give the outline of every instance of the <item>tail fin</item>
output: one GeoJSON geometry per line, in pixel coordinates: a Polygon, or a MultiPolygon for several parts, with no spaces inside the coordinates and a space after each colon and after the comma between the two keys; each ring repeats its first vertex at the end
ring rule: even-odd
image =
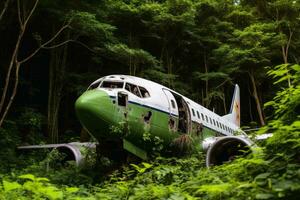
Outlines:
{"type": "Polygon", "coordinates": [[[240,127],[240,89],[238,85],[236,83],[233,96],[230,111],[228,115],[223,116],[223,118],[235,124],[239,127],[240,127]]]}

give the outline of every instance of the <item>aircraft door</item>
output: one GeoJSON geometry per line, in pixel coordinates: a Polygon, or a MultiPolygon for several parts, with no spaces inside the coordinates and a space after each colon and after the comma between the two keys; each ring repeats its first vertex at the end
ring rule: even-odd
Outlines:
{"type": "Polygon", "coordinates": [[[164,92],[168,100],[169,107],[168,105],[170,115],[177,116],[178,116],[178,110],[176,101],[172,93],[169,91],[165,89],[163,89],[164,92]]]}
{"type": "Polygon", "coordinates": [[[191,116],[189,111],[189,107],[187,103],[183,98],[183,97],[174,93],[171,93],[173,96],[177,105],[178,113],[178,124],[177,131],[183,133],[183,134],[188,133],[191,131],[192,124],[191,120],[191,116]]]}
{"type": "Polygon", "coordinates": [[[117,110],[115,118],[117,122],[126,120],[126,119],[128,115],[128,94],[125,92],[121,91],[117,93],[117,110]]]}
{"type": "Polygon", "coordinates": [[[166,96],[168,100],[169,118],[169,123],[168,121],[169,129],[172,131],[177,131],[178,117],[178,108],[176,100],[173,95],[169,90],[163,89],[163,91],[166,96]]]}
{"type": "Polygon", "coordinates": [[[119,99],[117,99],[118,105],[119,106],[121,106],[126,108],[128,103],[128,94],[124,92],[118,92],[117,98],[119,99]]]}

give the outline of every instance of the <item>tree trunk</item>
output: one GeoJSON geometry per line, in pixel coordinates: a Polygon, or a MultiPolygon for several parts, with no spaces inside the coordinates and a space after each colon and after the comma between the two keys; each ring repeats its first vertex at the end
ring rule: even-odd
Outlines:
{"type": "MultiPolygon", "coordinates": [[[[208,97],[209,99],[208,90],[208,77],[205,81],[205,96],[206,94],[205,100],[206,98],[205,103],[205,107],[209,108],[207,107],[209,107],[209,101],[208,97]]],[[[206,54],[204,54],[204,60],[205,74],[209,73],[208,72],[208,66],[207,61],[206,54]]]]}
{"type": "Polygon", "coordinates": [[[255,100],[258,114],[259,116],[260,123],[263,127],[265,124],[264,118],[263,116],[263,112],[260,101],[258,96],[256,82],[253,74],[251,73],[249,73],[250,79],[252,84],[253,90],[253,94],[252,94],[255,100]]]}
{"type": "Polygon", "coordinates": [[[65,77],[65,72],[67,57],[67,44],[63,47],[54,49],[51,50],[51,58],[49,68],[49,80],[48,103],[48,116],[47,114],[48,129],[49,141],[52,143],[57,143],[58,141],[59,125],[59,119],[58,121],[59,113],[59,109],[61,101],[62,96],[62,92],[64,84],[63,82],[65,77]]]}
{"type": "Polygon", "coordinates": [[[223,91],[223,96],[222,101],[223,99],[224,114],[225,116],[227,114],[226,101],[226,97],[224,87],[222,87],[223,91]]]}
{"type": "Polygon", "coordinates": [[[16,68],[15,74],[15,78],[13,90],[8,103],[4,111],[4,112],[0,118],[0,128],[3,123],[6,116],[7,115],[10,108],[13,102],[16,95],[19,82],[19,75],[20,63],[17,62],[16,65],[15,70],[16,68]]]}
{"type": "Polygon", "coordinates": [[[21,2],[17,1],[17,6],[19,21],[20,29],[16,44],[12,54],[6,75],[5,82],[0,102],[0,128],[1,127],[7,114],[11,104],[13,101],[15,96],[14,93],[17,89],[18,83],[17,81],[18,75],[15,77],[14,90],[10,97],[8,104],[6,107],[4,111],[5,103],[5,102],[7,98],[7,95],[11,79],[11,73],[14,67],[16,68],[16,72],[19,72],[19,69],[21,64],[18,60],[18,53],[21,42],[24,34],[27,27],[28,20],[30,19],[32,13],[35,9],[38,2],[38,0],[37,0],[28,17],[23,21],[21,19],[20,3],[21,2]],[[1,113],[4,109],[3,115],[1,113]]]}
{"type": "Polygon", "coordinates": [[[202,100],[201,100],[203,107],[205,105],[204,102],[205,104],[204,97],[204,92],[202,88],[201,90],[201,94],[202,100]]]}
{"type": "Polygon", "coordinates": [[[20,7],[22,6],[24,7],[20,0],[17,0],[17,10],[19,26],[20,31],[19,32],[15,47],[14,49],[7,68],[6,76],[3,91],[1,95],[0,106],[0,127],[1,127],[12,104],[16,95],[19,82],[19,72],[21,65],[28,61],[38,53],[41,49],[46,48],[50,49],[58,47],[63,45],[71,41],[65,41],[55,46],[47,46],[52,43],[65,29],[69,27],[70,21],[65,25],[52,37],[47,41],[42,44],[37,48],[28,56],[21,60],[18,59],[18,55],[21,43],[23,37],[30,19],[33,14],[34,13],[39,2],[39,0],[35,0],[31,9],[27,13],[25,10],[27,9],[20,7]],[[8,98],[8,92],[11,82],[12,81],[14,83],[13,90],[8,98]],[[12,70],[15,69],[15,80],[12,80],[11,76],[12,70]],[[8,100],[7,107],[5,105],[8,100]]]}
{"type": "Polygon", "coordinates": [[[173,88],[174,85],[173,84],[172,73],[173,75],[173,60],[171,56],[170,58],[168,51],[166,51],[167,55],[166,54],[166,59],[168,71],[167,72],[169,76],[169,82],[168,80],[169,84],[169,87],[172,88],[173,88]]]}
{"type": "Polygon", "coordinates": [[[80,134],[80,142],[85,142],[89,141],[91,137],[88,133],[84,128],[82,128],[80,134]]]}
{"type": "Polygon", "coordinates": [[[251,102],[251,98],[249,98],[249,114],[251,122],[253,121],[252,108],[251,102]]]}
{"type": "MultiPolygon", "coordinates": [[[[289,34],[288,39],[286,44],[281,46],[282,56],[283,58],[284,64],[288,64],[289,46],[290,47],[291,42],[293,34],[293,32],[289,26],[289,34]]],[[[289,72],[287,70],[287,75],[288,79],[287,77],[288,82],[288,86],[291,87],[291,81],[289,76],[289,72]]],[[[286,65],[286,69],[288,66],[289,65],[286,65]]],[[[282,32],[281,29],[280,32],[282,32]]],[[[284,34],[283,32],[282,34],[284,34]]]]}

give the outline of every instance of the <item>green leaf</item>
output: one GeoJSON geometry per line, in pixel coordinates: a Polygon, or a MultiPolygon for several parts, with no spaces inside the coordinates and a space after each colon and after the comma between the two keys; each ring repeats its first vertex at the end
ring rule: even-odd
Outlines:
{"type": "Polygon", "coordinates": [[[269,193],[259,193],[257,194],[256,194],[255,198],[258,199],[274,199],[274,195],[269,193]]]}
{"type": "Polygon", "coordinates": [[[68,193],[74,193],[80,190],[78,189],[80,188],[74,187],[67,187],[66,190],[68,193]]]}
{"type": "Polygon", "coordinates": [[[34,181],[36,179],[34,175],[30,174],[26,174],[24,175],[18,176],[18,178],[24,179],[28,179],[34,181]]]}
{"type": "Polygon", "coordinates": [[[47,182],[51,181],[47,178],[42,177],[40,178],[36,178],[36,181],[40,182],[44,182],[42,181],[47,182]]]}
{"type": "Polygon", "coordinates": [[[4,191],[9,191],[21,188],[22,187],[19,183],[15,182],[10,182],[3,180],[3,183],[4,191]]]}
{"type": "Polygon", "coordinates": [[[256,179],[265,179],[271,175],[270,173],[261,173],[263,174],[259,174],[259,175],[254,178],[256,179]]]}
{"type": "Polygon", "coordinates": [[[142,162],[142,164],[143,164],[146,169],[147,167],[147,169],[152,167],[154,165],[152,165],[148,163],[142,162]]]}

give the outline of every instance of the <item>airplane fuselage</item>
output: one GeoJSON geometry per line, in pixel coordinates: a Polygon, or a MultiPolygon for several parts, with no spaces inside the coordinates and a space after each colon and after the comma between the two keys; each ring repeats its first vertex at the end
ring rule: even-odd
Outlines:
{"type": "MultiPolygon", "coordinates": [[[[221,136],[233,136],[239,130],[239,126],[231,120],[227,120],[227,117],[222,117],[191,100],[168,88],[157,83],[144,79],[136,77],[124,75],[111,75],[99,79],[92,83],[86,92],[81,95],[76,102],[75,106],[77,115],[81,123],[88,131],[92,135],[99,140],[105,140],[122,139],[124,148],[134,154],[142,158],[147,158],[147,153],[156,150],[167,150],[175,146],[185,145],[184,143],[189,141],[197,144],[201,148],[201,141],[207,138],[221,136]]],[[[237,108],[240,105],[236,104],[237,108]]]]}

